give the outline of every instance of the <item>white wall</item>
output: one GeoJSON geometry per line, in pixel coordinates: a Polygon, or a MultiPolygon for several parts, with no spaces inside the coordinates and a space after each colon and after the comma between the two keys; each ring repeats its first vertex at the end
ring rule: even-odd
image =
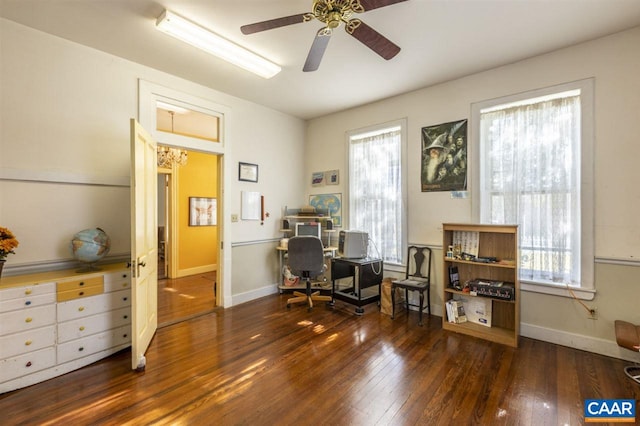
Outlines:
{"type": "MultiPolygon", "coordinates": [[[[406,117],[408,121],[408,241],[438,246],[442,244],[441,223],[446,222],[470,222],[473,199],[451,199],[449,192],[422,193],[420,187],[420,131],[422,127],[466,118],[470,119],[471,103],[591,77],[595,77],[595,219],[596,257],[604,263],[612,258],[625,260],[633,266],[622,266],[603,263],[596,263],[596,297],[592,304],[598,308],[599,320],[588,320],[585,311],[576,301],[562,297],[524,292],[522,298],[522,334],[618,356],[619,352],[614,342],[613,321],[618,318],[640,323],[640,289],[638,281],[640,253],[640,230],[636,214],[640,206],[640,192],[637,185],[640,180],[640,144],[637,136],[640,131],[640,27],[628,31],[382,101],[312,120],[307,124],[307,163],[321,164],[321,170],[340,169],[344,177],[346,170],[346,132],[351,130],[406,117]]],[[[431,291],[437,310],[441,308],[442,264],[436,261],[436,287],[431,291]]],[[[345,178],[335,192],[345,192],[345,178]]],[[[319,192],[308,185],[307,192],[319,192]]]]}
{"type": "MultiPolygon", "coordinates": [[[[74,233],[85,228],[102,226],[112,238],[111,255],[128,255],[130,248],[130,205],[129,176],[130,164],[129,119],[138,116],[138,80],[142,79],[229,107],[227,127],[225,189],[228,196],[225,217],[240,212],[240,190],[258,191],[265,195],[265,205],[271,216],[264,223],[243,221],[229,224],[231,239],[226,245],[279,238],[278,223],[281,206],[299,204],[303,194],[302,165],[305,125],[302,120],[63,39],[2,19],[0,23],[0,94],[0,225],[10,228],[21,242],[15,254],[9,257],[5,271],[25,266],[54,264],[71,258],[69,243],[74,233]],[[259,183],[249,183],[237,181],[238,161],[259,163],[259,183]]],[[[277,282],[270,269],[250,281],[242,280],[242,293],[277,282]]],[[[257,254],[275,262],[277,258],[273,246],[257,254]]],[[[233,281],[240,280],[246,272],[242,270],[232,271],[233,281]]]]}

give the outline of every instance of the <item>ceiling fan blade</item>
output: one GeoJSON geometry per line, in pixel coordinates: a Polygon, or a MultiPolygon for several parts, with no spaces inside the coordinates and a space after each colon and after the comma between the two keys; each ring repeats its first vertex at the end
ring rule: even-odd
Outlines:
{"type": "Polygon", "coordinates": [[[383,36],[371,27],[358,19],[352,19],[346,27],[347,32],[386,60],[390,60],[400,52],[401,48],[383,36]]]}
{"type": "Polygon", "coordinates": [[[326,30],[326,28],[321,28],[317,33],[309,52],[303,68],[304,72],[316,71],[318,69],[323,56],[331,37],[331,33],[326,30]]]}
{"type": "Polygon", "coordinates": [[[360,0],[360,3],[365,11],[368,11],[374,9],[391,5],[402,2],[406,1],[408,0],[360,0]]]}
{"type": "Polygon", "coordinates": [[[305,22],[306,13],[301,13],[303,14],[298,14],[274,19],[260,22],[252,24],[245,25],[241,27],[241,32],[246,35],[281,27],[294,24],[305,22]]]}

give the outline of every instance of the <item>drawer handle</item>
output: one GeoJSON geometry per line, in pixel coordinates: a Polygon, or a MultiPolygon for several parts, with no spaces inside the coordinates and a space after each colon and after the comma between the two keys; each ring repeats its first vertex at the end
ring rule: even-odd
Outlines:
{"type": "Polygon", "coordinates": [[[79,282],[79,286],[84,286],[85,283],[83,282],[79,282]]]}
{"type": "Polygon", "coordinates": [[[122,277],[123,278],[127,278],[128,275],[127,274],[123,274],[122,277]]]}
{"type": "Polygon", "coordinates": [[[127,287],[128,285],[128,283],[124,283],[123,282],[122,287],[127,287]]]}
{"type": "Polygon", "coordinates": [[[82,306],[78,308],[78,312],[79,310],[80,312],[84,311],[85,308],[82,306]]]}
{"type": "Polygon", "coordinates": [[[31,367],[32,366],[32,362],[30,361],[26,363],[26,367],[31,367]]]}
{"type": "Polygon", "coordinates": [[[125,333],[124,335],[123,333],[123,338],[127,338],[128,336],[129,335],[125,333]]]}
{"type": "Polygon", "coordinates": [[[124,315],[123,317],[124,319],[128,319],[128,315],[124,315]]]}
{"type": "Polygon", "coordinates": [[[26,301],[25,304],[26,305],[28,306],[31,305],[32,302],[30,301],[26,301]]]}
{"type": "Polygon", "coordinates": [[[123,297],[123,301],[127,301],[129,299],[127,297],[123,297]]]}
{"type": "Polygon", "coordinates": [[[82,347],[81,347],[77,350],[80,352],[81,352],[85,349],[82,347]]]}
{"type": "Polygon", "coordinates": [[[32,341],[31,340],[27,340],[25,343],[26,346],[28,346],[32,344],[32,341]]]}
{"type": "Polygon", "coordinates": [[[32,318],[31,317],[27,317],[25,320],[25,322],[29,323],[32,322],[32,318]]]}
{"type": "Polygon", "coordinates": [[[85,327],[84,326],[80,326],[79,329],[80,331],[84,331],[85,329],[85,327]]]}
{"type": "Polygon", "coordinates": [[[78,295],[83,296],[84,294],[84,292],[82,291],[78,293],[80,294],[78,295]]]}
{"type": "Polygon", "coordinates": [[[27,289],[26,291],[25,289],[25,294],[28,295],[32,294],[32,290],[31,289],[27,289]]]}

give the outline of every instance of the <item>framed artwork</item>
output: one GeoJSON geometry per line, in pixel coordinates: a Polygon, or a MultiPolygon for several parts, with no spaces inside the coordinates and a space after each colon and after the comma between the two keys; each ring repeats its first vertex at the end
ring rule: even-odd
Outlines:
{"type": "Polygon", "coordinates": [[[339,171],[337,170],[333,170],[325,172],[325,179],[326,185],[338,185],[339,183],[339,171]]]}
{"type": "Polygon", "coordinates": [[[334,194],[320,194],[310,195],[309,204],[318,210],[320,209],[328,211],[333,223],[334,227],[342,227],[342,201],[340,192],[334,194]]]}
{"type": "Polygon", "coordinates": [[[238,179],[241,181],[258,182],[258,165],[249,163],[239,162],[239,175],[238,179]]]}
{"type": "Polygon", "coordinates": [[[319,186],[324,185],[324,172],[313,172],[312,175],[312,186],[319,186]]]}
{"type": "Polygon", "coordinates": [[[467,119],[422,128],[421,132],[422,144],[421,169],[421,186],[422,192],[441,191],[463,191],[467,189],[467,119]]]}
{"type": "Polygon", "coordinates": [[[216,198],[200,197],[189,197],[189,226],[213,226],[217,224],[217,202],[216,198]]]}

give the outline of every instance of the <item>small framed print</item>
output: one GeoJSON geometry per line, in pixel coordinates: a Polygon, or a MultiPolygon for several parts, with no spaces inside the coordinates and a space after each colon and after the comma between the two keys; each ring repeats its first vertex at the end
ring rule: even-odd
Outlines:
{"type": "Polygon", "coordinates": [[[325,179],[326,185],[338,185],[339,183],[339,171],[337,170],[333,170],[325,172],[325,179]]]}
{"type": "Polygon", "coordinates": [[[241,181],[258,182],[258,165],[249,163],[239,162],[239,175],[238,179],[241,181]]]}
{"type": "Polygon", "coordinates": [[[216,226],[217,210],[217,202],[216,198],[202,197],[189,197],[189,226],[216,226]]]}

